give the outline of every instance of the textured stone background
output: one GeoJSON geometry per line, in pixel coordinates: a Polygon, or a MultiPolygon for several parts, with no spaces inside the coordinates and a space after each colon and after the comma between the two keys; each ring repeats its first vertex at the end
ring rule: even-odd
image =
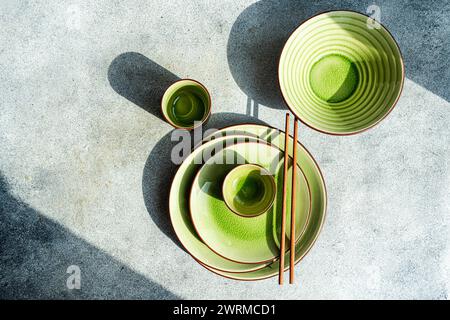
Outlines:
{"type": "Polygon", "coordinates": [[[446,299],[450,292],[450,167],[450,102],[450,6],[448,1],[376,1],[381,8],[381,22],[390,29],[402,48],[407,74],[403,95],[391,115],[375,128],[356,136],[334,137],[321,134],[301,126],[301,140],[313,154],[323,170],[329,193],[329,209],[324,229],[314,248],[297,268],[298,285],[279,287],[275,279],[248,283],[224,279],[205,270],[177,245],[167,219],[167,189],[176,168],[169,163],[171,127],[159,118],[157,99],[164,84],[183,77],[197,78],[211,90],[214,105],[211,126],[221,126],[246,121],[262,121],[282,129],[285,114],[276,89],[276,59],[282,44],[294,27],[311,15],[324,10],[344,8],[365,12],[371,1],[248,1],[155,1],[26,1],[2,0],[0,4],[0,103],[0,298],[262,298],[429,298],[446,299]],[[81,290],[68,290],[66,269],[70,264],[81,267],[81,290]]]}

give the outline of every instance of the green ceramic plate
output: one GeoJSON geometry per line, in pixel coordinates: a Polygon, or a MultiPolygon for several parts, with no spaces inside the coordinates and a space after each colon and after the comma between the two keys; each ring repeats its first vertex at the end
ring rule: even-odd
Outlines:
{"type": "MultiPolygon", "coordinates": [[[[276,147],[263,142],[248,142],[232,145],[221,150],[211,157],[199,171],[193,183],[190,198],[190,203],[192,220],[197,233],[206,245],[219,255],[236,262],[256,264],[274,260],[279,254],[278,240],[280,236],[281,222],[282,179],[284,158],[282,151],[276,147]],[[244,163],[256,164],[274,174],[278,197],[273,207],[266,212],[255,217],[245,217],[235,214],[226,204],[222,195],[222,186],[225,176],[236,167],[244,163]]],[[[299,184],[299,191],[297,195],[298,209],[296,215],[296,239],[302,234],[309,218],[310,196],[308,184],[303,174],[297,169],[297,180],[299,184]]],[[[290,231],[290,219],[287,215],[286,229],[290,231]]],[[[292,168],[288,173],[292,176],[292,168]]],[[[287,181],[290,185],[291,178],[287,181]]]]}
{"type": "Polygon", "coordinates": [[[400,50],[391,34],[380,24],[375,29],[373,23],[368,23],[368,17],[360,13],[349,11],[331,11],[314,16],[299,26],[288,39],[282,51],[279,63],[279,81],[282,94],[291,111],[304,123],[312,128],[325,133],[340,135],[354,134],[365,130],[380,122],[392,110],[400,96],[404,80],[404,67],[400,50]]]}
{"type": "MultiPolygon", "coordinates": [[[[313,158],[305,148],[299,143],[297,143],[298,156],[298,162],[307,179],[311,193],[311,216],[306,227],[305,231],[297,242],[295,256],[296,263],[302,259],[310,250],[318,237],[325,219],[327,200],[326,189],[323,177],[317,164],[313,158]]],[[[255,136],[265,140],[284,150],[284,133],[276,129],[264,126],[251,124],[245,124],[222,129],[205,139],[206,141],[224,136],[229,136],[235,134],[247,134],[251,136],[255,136]]],[[[278,274],[279,264],[278,260],[258,270],[248,272],[236,273],[224,272],[205,266],[201,259],[194,257],[201,264],[211,271],[228,278],[239,280],[258,280],[268,278],[278,274]]],[[[289,151],[292,156],[292,149],[293,139],[289,136],[289,151]]],[[[285,268],[287,268],[289,263],[289,252],[286,258],[285,268]]]]}

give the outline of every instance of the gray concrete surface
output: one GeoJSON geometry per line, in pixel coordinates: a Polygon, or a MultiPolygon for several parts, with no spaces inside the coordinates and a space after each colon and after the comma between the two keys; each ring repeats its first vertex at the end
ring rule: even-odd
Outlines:
{"type": "Polygon", "coordinates": [[[211,90],[213,102],[213,116],[209,126],[220,126],[247,121],[260,121],[282,129],[285,112],[276,93],[276,56],[281,45],[293,28],[311,14],[325,10],[346,8],[364,12],[371,2],[351,1],[192,1],[173,0],[168,1],[23,1],[3,0],[0,4],[0,93],[0,298],[69,298],[216,299],[409,298],[448,299],[450,291],[450,167],[450,134],[449,1],[376,1],[381,8],[381,20],[398,40],[404,54],[407,76],[403,95],[393,113],[378,126],[362,134],[349,137],[334,137],[320,134],[301,125],[300,138],[322,167],[329,193],[329,209],[324,229],[316,245],[296,270],[298,284],[280,288],[275,279],[249,283],[224,279],[205,270],[177,245],[167,218],[166,198],[170,181],[176,169],[169,161],[171,127],[162,120],[157,110],[157,99],[165,83],[184,77],[197,78],[211,90]],[[72,264],[81,268],[81,290],[66,288],[67,269],[72,264]]]}

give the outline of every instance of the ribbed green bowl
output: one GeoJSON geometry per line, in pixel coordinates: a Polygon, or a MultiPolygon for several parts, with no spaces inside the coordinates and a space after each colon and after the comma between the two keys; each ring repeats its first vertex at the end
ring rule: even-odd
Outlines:
{"type": "Polygon", "coordinates": [[[404,80],[404,66],[399,48],[392,36],[382,25],[368,22],[368,17],[360,13],[349,11],[333,11],[320,14],[311,18],[299,26],[288,39],[280,56],[279,69],[279,81],[282,94],[289,108],[304,123],[312,128],[325,133],[340,135],[354,134],[365,130],[377,124],[393,109],[401,93],[404,80]]]}

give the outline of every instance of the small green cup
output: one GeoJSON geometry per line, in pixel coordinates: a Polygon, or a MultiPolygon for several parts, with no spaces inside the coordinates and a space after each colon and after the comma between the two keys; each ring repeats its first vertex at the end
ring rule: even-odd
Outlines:
{"type": "Polygon", "coordinates": [[[224,201],[231,211],[243,217],[255,217],[269,210],[274,201],[276,193],[276,186],[273,176],[265,169],[258,165],[252,164],[243,164],[232,169],[226,176],[223,183],[222,190],[224,201]]]}
{"type": "Polygon", "coordinates": [[[207,89],[200,82],[190,79],[182,79],[172,84],[165,92],[162,98],[161,105],[162,112],[166,121],[176,128],[191,130],[205,123],[209,117],[211,112],[211,98],[207,89]]]}

